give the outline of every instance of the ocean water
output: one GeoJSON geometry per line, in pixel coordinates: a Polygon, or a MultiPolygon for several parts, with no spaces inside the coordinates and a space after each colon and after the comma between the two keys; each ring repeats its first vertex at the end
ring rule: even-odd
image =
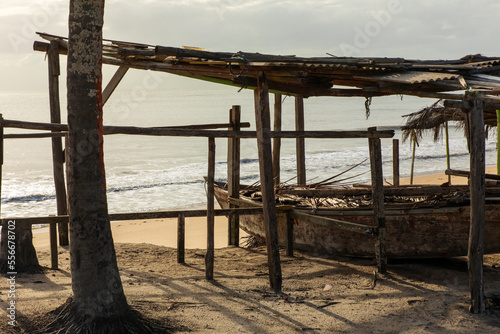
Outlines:
{"type": "MultiPolygon", "coordinates": [[[[104,140],[109,212],[114,213],[165,210],[203,205],[207,201],[203,178],[207,173],[208,142],[206,138],[157,137],[115,135],[108,135],[104,140]]],[[[161,126],[215,123],[227,123],[231,105],[242,105],[242,121],[251,123],[252,130],[255,123],[252,91],[211,85],[198,89],[174,89],[161,91],[141,89],[117,90],[105,106],[103,122],[107,125],[161,126]]],[[[2,175],[1,206],[1,217],[22,217],[56,215],[55,193],[52,175],[50,139],[7,139],[5,143],[5,156],[2,175]]],[[[366,118],[364,98],[310,98],[305,100],[305,129],[310,130],[363,130],[372,126],[396,130],[395,138],[401,139],[399,128],[403,123],[402,116],[432,104],[435,100],[394,96],[373,99],[370,110],[370,117],[366,118]]],[[[352,178],[343,182],[365,182],[370,180],[367,139],[306,139],[306,165],[308,182],[318,182],[336,175],[359,163],[361,165],[336,179],[352,178]]],[[[49,122],[49,105],[47,92],[0,92],[0,111],[6,119],[49,122]]],[[[446,168],[444,141],[434,143],[430,135],[421,141],[416,153],[415,175],[443,172],[446,168]]],[[[259,180],[256,139],[242,139],[241,172],[243,183],[253,183],[259,180]]],[[[469,158],[462,130],[450,125],[451,168],[469,169],[469,158]]],[[[295,184],[295,140],[282,139],[281,179],[295,184]]],[[[216,139],[216,180],[226,181],[226,155],[227,139],[216,139]]],[[[283,130],[294,130],[294,98],[283,97],[283,130]]],[[[402,178],[410,175],[411,147],[409,142],[403,143],[400,139],[400,171],[402,178]]],[[[392,179],[392,139],[382,139],[385,179],[392,179]]],[[[486,165],[494,165],[496,157],[496,131],[486,143],[486,165]]],[[[17,129],[7,129],[6,133],[25,132],[17,129]]],[[[65,120],[65,102],[63,98],[62,104],[63,120],[65,120]]],[[[274,98],[271,94],[271,107],[274,98]]]]}

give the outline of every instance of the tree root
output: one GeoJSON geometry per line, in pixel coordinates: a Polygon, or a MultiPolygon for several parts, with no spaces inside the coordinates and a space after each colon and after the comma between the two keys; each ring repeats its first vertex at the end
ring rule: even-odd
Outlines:
{"type": "Polygon", "coordinates": [[[45,315],[38,317],[40,318],[27,323],[27,332],[35,334],[124,334],[128,333],[133,334],[164,334],[174,332],[174,328],[163,323],[155,319],[148,319],[136,310],[131,309],[124,315],[114,318],[104,318],[84,319],[76,313],[72,298],[70,297],[63,305],[45,315]]]}

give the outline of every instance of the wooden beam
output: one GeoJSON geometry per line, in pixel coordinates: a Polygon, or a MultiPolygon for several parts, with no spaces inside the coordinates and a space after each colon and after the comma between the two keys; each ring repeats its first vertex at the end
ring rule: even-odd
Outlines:
{"type": "MultiPolygon", "coordinates": [[[[375,252],[377,263],[377,268],[380,273],[385,273],[387,269],[386,238],[386,225],[384,209],[384,200],[383,177],[382,162],[381,141],[377,138],[369,138],[369,144],[371,171],[372,189],[373,207],[374,215],[373,213],[374,224],[378,230],[378,235],[375,244],[375,252]]],[[[369,130],[375,130],[375,128],[369,128],[369,130]]]]}
{"type": "Polygon", "coordinates": [[[265,72],[261,72],[258,76],[258,88],[254,91],[255,103],[255,109],[257,140],[259,160],[260,177],[263,207],[263,215],[266,232],[266,241],[268,257],[269,278],[271,288],[275,291],[281,291],[282,285],[282,278],[278,239],[276,206],[273,180],[272,157],[271,147],[270,124],[269,97],[266,75],[265,72]]]}
{"type": "MultiPolygon", "coordinates": [[[[273,157],[272,161],[273,165],[273,174],[274,184],[277,185],[280,183],[280,160],[281,142],[281,138],[273,138],[273,157]]],[[[278,132],[282,130],[282,94],[274,94],[275,98],[274,109],[274,118],[273,127],[275,132],[278,132]]]]}
{"type": "MultiPolygon", "coordinates": [[[[457,170],[452,169],[448,169],[444,171],[446,175],[457,176],[466,177],[470,178],[471,176],[471,172],[467,171],[457,170]]],[[[485,173],[484,175],[485,179],[500,180],[500,175],[492,174],[487,174],[485,173]]]]}
{"type": "Polygon", "coordinates": [[[205,258],[206,274],[206,280],[213,280],[214,276],[214,207],[214,187],[215,165],[215,138],[210,137],[208,141],[208,166],[207,189],[207,249],[205,258]]]}
{"type": "Polygon", "coordinates": [[[393,186],[398,187],[400,184],[400,173],[399,154],[399,140],[397,139],[393,139],[393,186]]]}
{"type": "Polygon", "coordinates": [[[121,65],[117,70],[111,79],[106,86],[102,93],[103,105],[105,105],[105,104],[112,94],[124,76],[127,72],[129,68],[129,66],[125,65],[121,65]]]}
{"type": "MultiPolygon", "coordinates": [[[[58,124],[62,123],[61,122],[59,86],[60,65],[59,58],[59,44],[57,40],[50,41],[50,49],[48,53],[49,75],[49,90],[50,112],[50,117],[51,123],[58,124]]],[[[52,150],[53,172],[56,196],[57,212],[58,215],[68,215],[64,167],[64,158],[62,146],[62,139],[59,137],[52,137],[52,150]]],[[[64,246],[69,245],[69,227],[68,223],[58,223],[59,233],[59,245],[64,246]]]]}
{"type": "MultiPolygon", "coordinates": [[[[305,138],[296,138],[296,154],[297,176],[297,185],[302,186],[306,186],[306,177],[305,154],[305,138]]],[[[304,101],[303,96],[295,96],[295,130],[301,132],[305,131],[304,106],[304,101]]]]}
{"type": "MultiPolygon", "coordinates": [[[[239,198],[240,182],[240,139],[236,137],[228,138],[228,153],[227,162],[228,196],[232,198],[239,198]]],[[[239,246],[239,214],[232,214],[228,216],[228,245],[239,246]]],[[[236,105],[230,109],[230,119],[231,127],[228,128],[229,131],[240,131],[241,113],[241,107],[236,105]]],[[[229,205],[230,208],[235,207],[231,202],[229,205]]]]}
{"type": "MultiPolygon", "coordinates": [[[[116,126],[104,126],[103,129],[105,135],[116,134],[143,135],[160,136],[206,137],[226,138],[230,137],[249,138],[257,138],[257,131],[236,131],[214,130],[205,130],[170,128],[154,127],[116,126]]],[[[305,131],[301,132],[291,131],[269,132],[270,138],[320,138],[327,139],[342,138],[346,139],[351,138],[391,138],[395,135],[393,130],[383,130],[370,132],[366,131],[305,131]]],[[[4,127],[55,131],[67,131],[67,125],[63,124],[55,124],[14,120],[4,120],[4,127]]]]}
{"type": "MultiPolygon", "coordinates": [[[[122,221],[144,219],[177,218],[181,213],[186,217],[207,217],[207,210],[174,210],[172,211],[142,212],[134,213],[125,213],[109,214],[110,221],[122,221]]],[[[17,224],[29,224],[27,225],[54,223],[68,222],[68,216],[53,216],[31,217],[19,217],[1,218],[0,223],[6,223],[10,220],[15,220],[17,224]]],[[[226,216],[232,213],[237,213],[240,215],[247,215],[262,214],[262,207],[248,207],[246,208],[220,209],[214,209],[214,216],[226,216]]]]}
{"type": "Polygon", "coordinates": [[[470,226],[468,257],[469,281],[469,286],[471,294],[471,302],[470,311],[477,314],[485,312],[485,307],[483,277],[483,264],[485,220],[485,140],[482,101],[474,98],[472,107],[469,112],[470,134],[470,174],[471,219],[470,226]]]}

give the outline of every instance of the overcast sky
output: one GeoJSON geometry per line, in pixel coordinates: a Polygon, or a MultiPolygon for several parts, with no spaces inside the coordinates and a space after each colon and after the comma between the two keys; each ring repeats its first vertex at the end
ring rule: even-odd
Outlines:
{"type": "MultiPolygon", "coordinates": [[[[468,54],[480,53],[489,56],[500,56],[499,24],[500,12],[500,2],[496,0],[302,0],[291,1],[241,0],[149,0],[140,1],[106,0],[104,38],[169,46],[198,46],[213,51],[248,51],[278,54],[293,54],[301,56],[324,56],[328,53],[340,56],[381,56],[420,59],[456,59],[468,54]]],[[[42,53],[32,51],[33,40],[38,39],[34,31],[38,31],[67,36],[68,0],[25,0],[7,1],[0,2],[0,91],[45,90],[47,80],[47,66],[42,53]]],[[[174,75],[167,80],[178,80],[174,75]]]]}

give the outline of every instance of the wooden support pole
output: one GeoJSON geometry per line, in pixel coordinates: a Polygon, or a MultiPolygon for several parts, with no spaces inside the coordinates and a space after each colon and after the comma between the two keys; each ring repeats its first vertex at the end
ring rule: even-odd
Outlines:
{"type": "Polygon", "coordinates": [[[286,255],[290,257],[294,257],[294,245],[293,247],[294,241],[294,237],[293,233],[294,227],[294,219],[293,219],[291,211],[287,211],[286,213],[287,233],[287,244],[286,255]]]}
{"type": "Polygon", "coordinates": [[[417,140],[415,131],[412,128],[412,135],[411,133],[412,143],[412,157],[411,162],[410,181],[410,185],[413,185],[414,169],[415,158],[416,152],[417,140]]]}
{"type": "Polygon", "coordinates": [[[477,314],[485,311],[484,289],[483,282],[483,264],[485,221],[485,142],[484,123],[482,101],[474,98],[472,107],[469,113],[470,135],[469,141],[471,149],[470,154],[470,193],[471,211],[470,215],[471,219],[470,226],[468,257],[469,280],[469,284],[471,295],[471,302],[470,311],[477,314]]]}
{"type": "Polygon", "coordinates": [[[393,139],[393,185],[397,188],[400,184],[400,173],[399,154],[399,140],[397,139],[393,139]]]}
{"type": "MultiPolygon", "coordinates": [[[[48,53],[49,75],[49,87],[50,115],[51,123],[60,124],[61,120],[60,106],[59,85],[60,66],[59,57],[59,44],[57,40],[50,41],[50,48],[48,53]]],[[[57,215],[68,215],[67,204],[67,200],[64,170],[64,158],[62,146],[62,139],[59,137],[52,137],[52,144],[53,172],[55,186],[57,209],[57,215]]],[[[59,245],[64,246],[69,245],[69,228],[68,223],[59,223],[59,245]]]]}
{"type": "MultiPolygon", "coordinates": [[[[296,138],[296,149],[297,171],[297,183],[300,187],[306,185],[306,178],[305,155],[305,138],[296,138]]],[[[305,131],[304,107],[303,96],[295,96],[295,131],[305,131]]]]}
{"type": "Polygon", "coordinates": [[[103,91],[102,95],[103,105],[105,105],[105,104],[112,94],[124,76],[127,72],[129,68],[129,66],[125,65],[121,65],[117,70],[103,91]]]}
{"type": "Polygon", "coordinates": [[[55,223],[50,223],[49,226],[50,243],[51,263],[51,268],[54,269],[58,269],[58,262],[57,231],[57,224],[55,223]]]}
{"type": "MultiPolygon", "coordinates": [[[[281,142],[281,138],[273,138],[273,152],[272,150],[273,156],[272,160],[273,166],[273,177],[275,186],[280,184],[280,160],[281,142]]],[[[275,94],[274,113],[274,121],[273,123],[274,131],[282,131],[282,94],[275,94]]]]}
{"type": "Polygon", "coordinates": [[[205,258],[206,274],[206,280],[213,280],[214,276],[214,207],[214,188],[215,166],[215,138],[210,137],[208,141],[209,142],[208,147],[208,166],[207,189],[207,249],[205,258]]]}
{"type": "MultiPolygon", "coordinates": [[[[450,154],[449,139],[448,122],[445,122],[445,127],[446,153],[446,161],[447,169],[448,171],[451,167],[450,166],[450,154]]],[[[448,175],[448,184],[450,187],[451,183],[451,175],[448,175]]]]}
{"type": "MultiPolygon", "coordinates": [[[[228,197],[239,199],[240,181],[240,138],[233,137],[228,139],[228,157],[227,159],[228,173],[227,177],[228,181],[228,197]]],[[[228,245],[239,246],[239,214],[230,214],[228,217],[228,245]]],[[[241,106],[234,105],[230,111],[230,121],[231,127],[227,130],[234,131],[240,131],[241,115],[241,106]]],[[[237,207],[230,202],[229,207],[232,208],[237,207]]]]}
{"type": "Polygon", "coordinates": [[[182,264],[185,263],[185,215],[183,214],[179,214],[178,216],[177,233],[177,262],[182,264]]]}
{"type": "MultiPolygon", "coordinates": [[[[377,268],[380,273],[385,273],[387,269],[386,238],[386,227],[384,207],[383,176],[382,163],[381,142],[379,138],[370,138],[369,141],[370,159],[371,169],[373,208],[374,225],[378,228],[378,235],[375,244],[375,252],[377,263],[377,268]]],[[[370,128],[367,130],[376,130],[376,128],[370,128]]]]}
{"type": "Polygon", "coordinates": [[[258,77],[257,87],[254,92],[255,102],[255,109],[257,140],[262,198],[263,208],[263,215],[266,232],[266,241],[268,257],[269,278],[271,288],[275,291],[281,291],[282,285],[282,276],[279,249],[276,208],[273,178],[270,125],[269,99],[267,78],[265,72],[259,72],[258,77]]]}

